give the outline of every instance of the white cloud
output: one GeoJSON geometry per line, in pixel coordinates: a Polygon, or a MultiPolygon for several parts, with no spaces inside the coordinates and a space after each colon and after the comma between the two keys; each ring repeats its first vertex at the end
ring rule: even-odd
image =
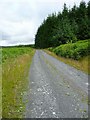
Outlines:
{"type": "MultiPolygon", "coordinates": [[[[0,41],[0,45],[2,44],[7,45],[25,43],[23,44],[30,43],[30,39],[32,44],[32,38],[34,44],[34,36],[36,33],[38,27],[47,15],[52,13],[55,12],[61,11],[63,7],[63,4],[66,3],[68,7],[71,6],[71,8],[74,4],[75,2],[78,6],[81,0],[49,0],[0,0],[0,34],[1,32],[1,31],[8,34],[10,37],[10,39],[8,40],[4,40],[0,41]]],[[[84,0],[87,2],[88,2],[88,0],[84,0]]]]}

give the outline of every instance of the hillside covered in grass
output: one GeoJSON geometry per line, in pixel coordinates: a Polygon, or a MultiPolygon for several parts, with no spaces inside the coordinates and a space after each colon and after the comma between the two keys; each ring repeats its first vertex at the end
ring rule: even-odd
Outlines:
{"type": "Polygon", "coordinates": [[[30,53],[32,50],[32,48],[30,47],[5,47],[7,48],[2,48],[2,63],[3,63],[7,60],[11,58],[15,58],[21,55],[30,53]]]}

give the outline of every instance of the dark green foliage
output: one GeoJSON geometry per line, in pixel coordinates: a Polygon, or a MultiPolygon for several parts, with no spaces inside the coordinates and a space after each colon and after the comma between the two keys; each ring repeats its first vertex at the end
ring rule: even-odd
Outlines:
{"type": "Polygon", "coordinates": [[[90,39],[88,40],[86,40],[82,41],[84,40],[80,41],[76,42],[77,43],[72,43],[61,45],[55,48],[49,48],[48,50],[52,51],[56,54],[63,57],[75,59],[77,60],[81,58],[82,57],[87,56],[89,53],[89,46],[88,42],[90,39]]]}
{"type": "Polygon", "coordinates": [[[62,44],[70,43],[74,43],[78,40],[76,39],[83,39],[81,40],[88,39],[90,38],[90,0],[86,6],[86,3],[83,1],[82,1],[79,6],[78,8],[75,4],[72,9],[68,9],[65,3],[63,9],[62,13],[59,12],[56,16],[56,14],[49,15],[45,21],[44,19],[44,21],[38,29],[37,34],[36,32],[35,43],[35,47],[38,48],[43,48],[54,47],[58,46],[62,44]]]}

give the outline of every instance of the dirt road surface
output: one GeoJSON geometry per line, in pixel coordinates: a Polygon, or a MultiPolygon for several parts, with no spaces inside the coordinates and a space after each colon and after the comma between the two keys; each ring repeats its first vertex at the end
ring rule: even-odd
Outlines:
{"type": "Polygon", "coordinates": [[[88,117],[88,106],[87,102],[88,92],[88,75],[64,63],[59,61],[55,58],[49,55],[43,51],[41,50],[36,50],[36,52],[33,58],[30,70],[29,77],[29,89],[25,99],[29,101],[27,102],[26,107],[25,118],[84,118],[88,117]]]}

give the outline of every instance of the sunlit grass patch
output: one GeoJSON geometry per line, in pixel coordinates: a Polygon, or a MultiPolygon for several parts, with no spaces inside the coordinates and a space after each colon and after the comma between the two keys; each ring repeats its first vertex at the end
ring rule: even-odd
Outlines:
{"type": "Polygon", "coordinates": [[[2,48],[2,63],[3,63],[10,59],[11,58],[15,58],[19,56],[20,55],[27,54],[25,53],[29,53],[33,50],[32,49],[31,47],[5,47],[7,48],[2,48]]]}
{"type": "Polygon", "coordinates": [[[2,48],[0,48],[0,119],[2,116],[2,63],[1,65],[2,61],[2,48]]]}
{"type": "Polygon", "coordinates": [[[2,65],[2,114],[3,118],[21,118],[23,117],[24,107],[23,96],[24,93],[27,89],[28,81],[27,77],[28,79],[28,74],[30,66],[31,61],[34,54],[35,50],[30,48],[31,50],[29,52],[19,55],[15,58],[16,57],[11,57],[11,60],[9,57],[2,65]]]}

